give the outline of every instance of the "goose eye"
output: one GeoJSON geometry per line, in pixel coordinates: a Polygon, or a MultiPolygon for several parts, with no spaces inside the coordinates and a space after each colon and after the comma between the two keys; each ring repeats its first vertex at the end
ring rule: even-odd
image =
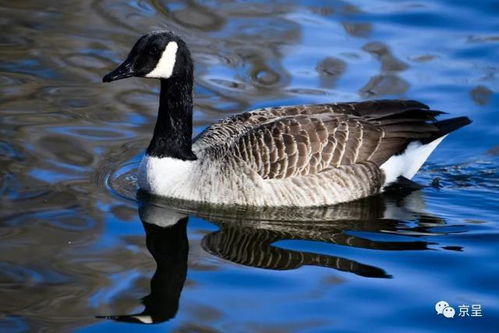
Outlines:
{"type": "Polygon", "coordinates": [[[154,46],[150,48],[149,53],[152,55],[158,54],[159,52],[159,48],[155,46],[154,46]]]}

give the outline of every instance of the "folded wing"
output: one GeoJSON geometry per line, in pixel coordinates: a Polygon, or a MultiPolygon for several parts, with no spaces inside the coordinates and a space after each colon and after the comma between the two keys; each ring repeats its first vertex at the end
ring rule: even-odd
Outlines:
{"type": "Polygon", "coordinates": [[[423,104],[413,101],[372,101],[368,102],[312,105],[271,108],[253,111],[225,121],[225,125],[220,126],[223,130],[215,128],[208,132],[207,138],[212,140],[218,136],[219,143],[212,145],[211,149],[218,147],[224,158],[240,160],[265,179],[275,179],[316,174],[329,168],[362,163],[372,163],[379,167],[392,156],[401,153],[411,141],[429,139],[438,131],[434,118],[443,112],[430,110],[423,104]],[[233,126],[226,126],[232,120],[233,126]]]}

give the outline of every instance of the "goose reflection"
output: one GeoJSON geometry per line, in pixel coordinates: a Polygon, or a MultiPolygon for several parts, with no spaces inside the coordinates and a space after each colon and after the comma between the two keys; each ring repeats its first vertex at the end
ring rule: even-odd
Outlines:
{"type": "MultiPolygon", "coordinates": [[[[292,210],[286,209],[264,209],[253,212],[251,219],[237,214],[231,217],[224,217],[208,214],[206,218],[214,222],[221,229],[205,236],[202,241],[202,248],[211,254],[238,264],[266,269],[281,270],[295,269],[305,265],[312,265],[326,267],[366,277],[379,278],[387,278],[392,277],[381,268],[341,257],[309,252],[285,249],[274,245],[281,240],[306,240],[369,249],[402,251],[407,250],[424,250],[428,248],[429,243],[417,240],[401,241],[372,240],[356,234],[357,232],[368,233],[396,233],[406,225],[402,220],[416,220],[442,224],[442,220],[429,215],[416,212],[423,204],[420,192],[415,192],[401,199],[386,195],[334,206],[321,208],[292,210]]],[[[425,234],[425,227],[419,225],[419,235],[425,234]]]]}
{"type": "Polygon", "coordinates": [[[139,214],[144,226],[147,247],[157,264],[157,269],[151,281],[151,293],[142,299],[144,310],[140,314],[104,316],[98,318],[103,318],[134,323],[152,324],[166,321],[174,317],[177,313],[181,292],[186,279],[188,254],[188,242],[186,229],[189,215],[197,215],[216,224],[220,230],[205,235],[201,243],[203,249],[210,254],[237,264],[266,269],[281,270],[295,269],[304,265],[320,266],[371,278],[391,278],[389,274],[379,267],[338,256],[280,248],[274,243],[284,240],[306,240],[368,249],[387,250],[426,250],[431,243],[419,240],[420,236],[433,234],[430,229],[437,224],[444,224],[443,220],[423,212],[424,204],[420,192],[416,191],[400,197],[400,193],[396,196],[385,195],[330,207],[297,209],[261,208],[257,210],[239,209],[216,209],[195,204],[149,197],[143,193],[139,195],[140,202],[139,214]],[[362,236],[370,233],[409,235],[408,241],[391,241],[375,240],[362,236]],[[416,226],[408,227],[407,220],[417,221],[416,226]]]}
{"type": "Polygon", "coordinates": [[[187,271],[188,248],[187,227],[188,217],[170,210],[163,209],[159,211],[153,207],[142,204],[139,208],[139,216],[142,221],[146,236],[146,246],[156,263],[157,267],[150,284],[150,294],[143,298],[142,302],[145,307],[141,313],[129,315],[96,316],[100,318],[111,319],[117,321],[133,323],[150,324],[164,322],[174,317],[178,310],[180,296],[186,279],[187,271]]]}

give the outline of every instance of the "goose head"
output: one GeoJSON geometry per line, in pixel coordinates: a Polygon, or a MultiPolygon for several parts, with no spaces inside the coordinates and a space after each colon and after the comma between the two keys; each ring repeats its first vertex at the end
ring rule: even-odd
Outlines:
{"type": "Polygon", "coordinates": [[[184,41],[172,32],[166,31],[155,31],[140,37],[131,50],[125,61],[114,70],[103,77],[103,82],[109,82],[131,77],[140,77],[166,80],[176,78],[191,78],[193,67],[190,53],[184,41]]]}

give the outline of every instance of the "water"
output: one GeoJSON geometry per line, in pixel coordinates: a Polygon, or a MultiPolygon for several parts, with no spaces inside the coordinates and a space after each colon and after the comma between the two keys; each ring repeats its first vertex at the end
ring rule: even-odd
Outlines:
{"type": "Polygon", "coordinates": [[[461,2],[457,1],[159,1],[1,1],[0,126],[1,223],[0,228],[0,332],[63,331],[281,332],[446,331],[496,331],[499,323],[499,265],[496,258],[499,250],[499,146],[497,124],[499,120],[499,85],[497,61],[499,57],[499,5],[494,1],[461,2]],[[447,138],[415,179],[428,187],[409,195],[384,196],[336,207],[313,210],[215,211],[202,207],[185,207],[178,203],[135,199],[134,172],[151,135],[157,106],[158,82],[132,79],[103,85],[100,78],[122,60],[137,37],[155,28],[168,28],[179,32],[191,46],[196,65],[195,108],[195,132],[230,114],[263,106],[383,98],[413,98],[456,116],[468,115],[474,123],[447,138]],[[436,315],[433,304],[444,299],[452,306],[480,304],[484,316],[448,319],[436,315]],[[95,316],[138,314],[145,308],[159,324],[147,327],[95,316]],[[178,224],[162,228],[140,221],[148,222],[178,224]]]}

